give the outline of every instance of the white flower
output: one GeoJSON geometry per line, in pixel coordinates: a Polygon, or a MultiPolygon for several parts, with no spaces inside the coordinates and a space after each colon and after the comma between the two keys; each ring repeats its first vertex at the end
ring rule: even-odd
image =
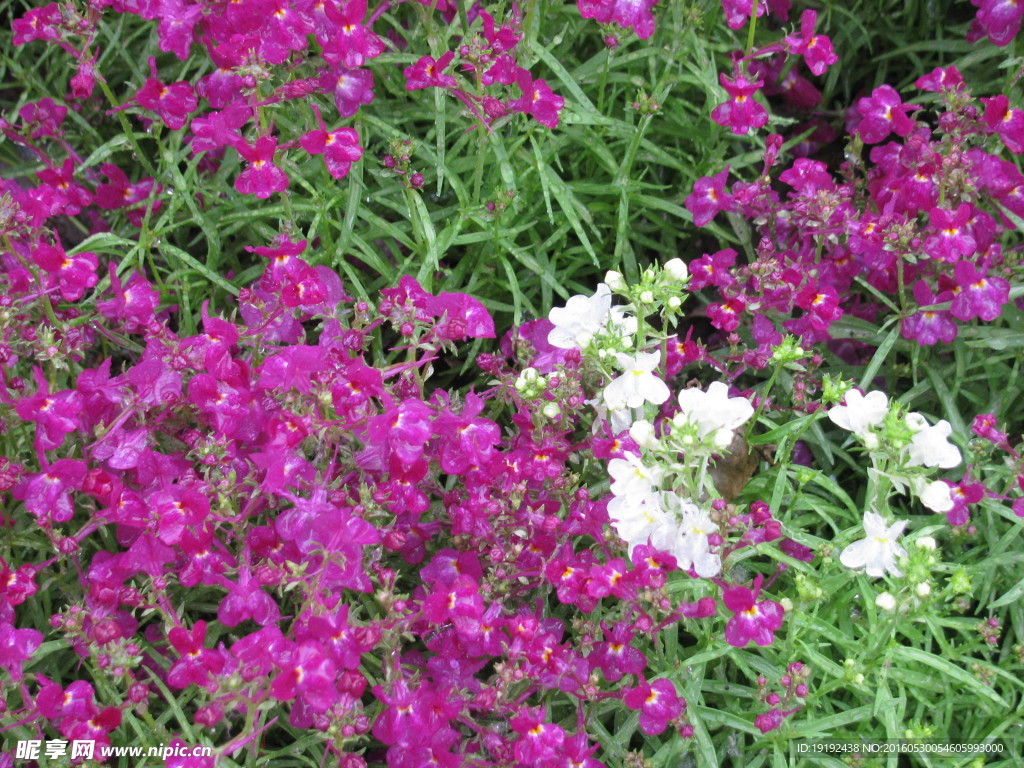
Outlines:
{"type": "Polygon", "coordinates": [[[852,569],[864,567],[868,576],[874,578],[879,578],[887,572],[895,576],[903,576],[896,564],[896,558],[906,556],[906,551],[895,541],[909,522],[905,520],[897,521],[888,527],[881,516],[871,511],[865,511],[863,523],[866,536],[846,547],[840,555],[840,561],[845,566],[852,569]]]}
{"type": "Polygon", "coordinates": [[[555,307],[550,310],[548,318],[555,327],[549,332],[548,343],[560,349],[583,349],[592,339],[609,322],[612,296],[609,286],[601,282],[593,296],[576,295],[570,298],[564,308],[555,307]]]}
{"type": "Polygon", "coordinates": [[[721,555],[710,553],[709,535],[719,533],[718,527],[705,512],[688,500],[680,499],[682,521],[679,527],[680,536],[675,546],[668,551],[675,557],[680,568],[684,570],[693,569],[701,578],[708,578],[718,575],[721,570],[721,555]]]}
{"type": "Polygon", "coordinates": [[[948,469],[958,466],[961,462],[961,455],[958,448],[947,441],[953,429],[947,420],[941,420],[931,427],[920,413],[907,413],[906,423],[915,434],[908,448],[908,465],[948,469]]]}
{"type": "Polygon", "coordinates": [[[629,409],[611,410],[608,414],[608,419],[612,432],[616,435],[624,431],[627,431],[635,418],[633,412],[629,409]]]}
{"type": "Polygon", "coordinates": [[[850,389],[845,395],[845,404],[832,407],[828,413],[830,420],[840,427],[854,433],[864,441],[870,449],[877,446],[877,436],[870,430],[883,422],[888,412],[888,398],[883,392],[874,391],[865,396],[858,391],[850,389]]]}
{"type": "Polygon", "coordinates": [[[646,497],[632,496],[617,496],[608,503],[608,513],[616,532],[628,545],[628,551],[631,556],[635,547],[649,542],[669,540],[675,536],[678,526],[666,513],[661,504],[659,495],[646,497]]]}
{"type": "Polygon", "coordinates": [[[662,478],[663,471],[659,466],[648,467],[643,464],[639,458],[632,453],[626,453],[624,459],[615,458],[609,462],[608,471],[613,480],[610,490],[616,496],[649,497],[654,494],[662,478]]]}
{"type": "Polygon", "coordinates": [[[687,265],[679,258],[672,258],[664,264],[664,270],[668,277],[677,282],[683,282],[687,280],[689,276],[687,265]]]}
{"type": "Polygon", "coordinates": [[[951,487],[939,479],[928,483],[922,478],[917,478],[914,483],[914,490],[925,507],[937,513],[944,513],[949,511],[955,506],[950,493],[951,487]]]}
{"type": "Polygon", "coordinates": [[[604,400],[612,410],[641,407],[646,401],[659,405],[667,400],[670,394],[668,387],[654,372],[660,361],[660,350],[650,353],[639,352],[634,358],[620,353],[615,356],[624,370],[623,374],[616,378],[604,388],[604,400]]]}
{"type": "Polygon", "coordinates": [[[732,441],[734,430],[748,420],[755,413],[751,403],[744,397],[728,398],[728,386],[723,382],[713,382],[705,392],[696,387],[681,391],[677,397],[682,411],[673,420],[677,427],[687,423],[697,426],[699,437],[709,437],[718,449],[727,448],[732,441]]]}
{"type": "Polygon", "coordinates": [[[655,434],[654,427],[649,421],[643,420],[636,420],[629,428],[630,437],[642,448],[655,449],[661,444],[655,434]]]}

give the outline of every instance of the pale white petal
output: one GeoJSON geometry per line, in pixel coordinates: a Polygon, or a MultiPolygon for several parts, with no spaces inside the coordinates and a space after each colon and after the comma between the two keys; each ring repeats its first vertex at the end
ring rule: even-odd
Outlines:
{"type": "Polygon", "coordinates": [[[852,543],[845,548],[840,555],[840,562],[849,569],[856,569],[862,567],[867,563],[871,553],[871,547],[868,539],[862,539],[852,543]]]}

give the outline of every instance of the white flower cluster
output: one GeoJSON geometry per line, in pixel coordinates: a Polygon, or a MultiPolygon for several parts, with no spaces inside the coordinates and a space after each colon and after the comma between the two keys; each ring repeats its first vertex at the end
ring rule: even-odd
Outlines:
{"type": "MultiPolygon", "coordinates": [[[[947,420],[941,420],[932,426],[920,413],[910,412],[902,418],[911,435],[910,441],[900,451],[898,468],[887,475],[896,485],[909,484],[924,506],[936,512],[945,513],[954,507],[949,485],[940,480],[930,481],[914,468],[949,469],[958,466],[962,459],[959,449],[948,441],[953,429],[947,420]]],[[[863,523],[865,537],[850,544],[840,553],[840,563],[852,569],[863,568],[869,577],[878,578],[886,574],[903,576],[896,559],[907,555],[897,540],[909,521],[900,519],[890,524],[877,512],[869,510],[864,513],[863,523]]],[[[869,450],[879,449],[879,435],[875,430],[886,422],[891,410],[887,395],[876,390],[865,395],[856,390],[846,392],[844,403],[829,409],[828,416],[837,426],[855,433],[869,450]]]]}
{"type": "MultiPolygon", "coordinates": [[[[962,461],[959,449],[948,441],[953,429],[947,420],[941,420],[932,427],[920,413],[910,412],[904,418],[905,423],[913,435],[910,442],[904,449],[905,467],[917,467],[949,469],[958,466],[962,461]]],[[[846,393],[844,404],[835,406],[829,410],[828,416],[836,425],[857,435],[868,449],[876,449],[879,445],[879,436],[874,430],[884,423],[889,413],[889,402],[887,396],[878,390],[864,395],[855,389],[846,393]]],[[[919,476],[909,478],[914,491],[925,506],[933,511],[943,513],[952,509],[953,505],[949,486],[939,480],[929,482],[919,476]]]]}
{"type": "Polygon", "coordinates": [[[625,308],[612,305],[612,291],[606,283],[599,283],[593,296],[576,295],[570,298],[565,307],[555,307],[550,310],[548,318],[555,327],[549,332],[548,343],[559,349],[584,349],[600,334],[626,339],[636,332],[637,326],[636,318],[625,316],[625,308]]]}
{"type": "Polygon", "coordinates": [[[636,454],[628,453],[624,459],[611,459],[608,469],[613,481],[611,487],[614,497],[607,507],[616,532],[628,544],[630,555],[637,545],[648,544],[674,556],[680,569],[692,569],[701,577],[715,577],[721,570],[720,555],[712,553],[709,535],[719,533],[718,527],[706,513],[689,500],[672,491],[662,491],[659,486],[664,476],[663,470],[655,466],[647,467],[636,454]]]}
{"type": "MultiPolygon", "coordinates": [[[[627,428],[649,458],[660,453],[676,457],[681,449],[696,462],[730,446],[735,429],[750,419],[755,411],[746,397],[729,398],[727,384],[716,381],[705,391],[691,388],[678,393],[680,411],[672,421],[673,442],[663,447],[652,424],[636,412],[647,404],[662,405],[670,396],[669,388],[656,372],[662,361],[660,351],[642,351],[648,340],[632,341],[639,322],[630,312],[641,313],[655,301],[655,293],[677,293],[689,278],[685,263],[673,258],[658,272],[645,273],[644,282],[632,295],[632,304],[612,307],[612,292],[629,291],[621,275],[610,271],[593,296],[573,295],[564,307],[552,309],[548,316],[553,326],[547,341],[557,348],[588,350],[606,367],[610,380],[597,400],[591,402],[601,418],[607,416],[615,433],[627,428]]],[[[656,459],[645,465],[644,456],[629,452],[624,458],[612,459],[608,466],[613,497],[608,512],[618,535],[628,544],[630,555],[636,546],[649,544],[675,557],[680,568],[694,571],[701,577],[713,577],[721,572],[721,559],[709,537],[720,532],[707,513],[679,492],[663,488],[675,481],[669,462],[656,459]]],[[[681,301],[673,294],[665,306],[677,310],[681,301]]]]}
{"type": "MultiPolygon", "coordinates": [[[[660,486],[667,473],[659,465],[647,466],[635,454],[627,454],[626,459],[613,459],[608,466],[612,478],[611,491],[615,497],[609,505],[609,514],[618,535],[629,545],[630,553],[636,546],[647,543],[674,556],[680,568],[694,571],[701,577],[716,576],[721,570],[720,554],[712,552],[709,536],[719,532],[718,526],[693,502],[672,491],[663,491],[660,486]]],[[[679,393],[678,398],[682,411],[673,418],[673,428],[680,430],[693,429],[709,450],[722,449],[730,444],[735,430],[753,415],[753,408],[745,397],[729,398],[727,385],[716,381],[705,392],[699,389],[688,389],[679,393]]],[[[641,420],[631,425],[630,434],[642,448],[656,448],[659,444],[651,424],[641,420]]]]}

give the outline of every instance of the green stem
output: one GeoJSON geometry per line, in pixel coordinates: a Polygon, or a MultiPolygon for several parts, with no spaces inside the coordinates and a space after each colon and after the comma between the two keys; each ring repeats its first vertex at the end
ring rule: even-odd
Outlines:
{"type": "Polygon", "coordinates": [[[746,55],[749,55],[753,48],[755,35],[758,4],[759,0],[751,0],[751,8],[746,47],[746,55]]]}
{"type": "Polygon", "coordinates": [[[761,399],[755,412],[752,419],[748,422],[748,426],[744,435],[744,439],[749,442],[752,430],[758,422],[763,411],[769,395],[777,379],[782,366],[780,363],[774,366],[772,373],[762,394],[761,399]]]}
{"type": "Polygon", "coordinates": [[[103,77],[97,75],[96,80],[111,106],[117,116],[123,132],[131,145],[136,157],[145,167],[148,173],[155,178],[159,175],[148,157],[143,153],[132,129],[115,96],[103,77]]]}
{"type": "Polygon", "coordinates": [[[606,57],[601,79],[600,88],[598,95],[598,112],[603,115],[604,113],[605,98],[607,85],[607,81],[610,67],[611,52],[610,50],[606,52],[606,57]]]}

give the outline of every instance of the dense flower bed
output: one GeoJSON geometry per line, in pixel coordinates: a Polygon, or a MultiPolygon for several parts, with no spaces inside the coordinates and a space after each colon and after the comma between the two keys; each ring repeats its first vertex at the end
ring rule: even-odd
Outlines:
{"type": "MultiPolygon", "coordinates": [[[[784,761],[791,742],[812,737],[997,739],[1020,708],[1024,640],[1016,543],[1024,513],[1024,470],[1015,405],[1021,274],[1015,232],[1024,226],[1024,113],[1004,94],[977,97],[954,64],[918,76],[915,95],[882,83],[844,105],[844,160],[818,159],[839,137],[824,120],[796,123],[823,100],[815,82],[841,61],[814,8],[795,14],[788,0],[715,4],[727,29],[747,30],[746,45],[731,52],[707,121],[745,138],[772,127],[755,156],[719,164],[660,209],[707,230],[700,249],[644,266],[624,261],[574,295],[585,276],[537,271],[543,316],[505,329],[481,298],[433,287],[457,231],[440,228],[425,188],[444,174],[422,166],[409,138],[376,136],[381,182],[393,182],[416,242],[374,211],[364,219],[391,236],[373,247],[414,271],[371,293],[321,224],[316,185],[350,180],[370,158],[366,107],[382,97],[371,63],[393,52],[403,108],[432,114],[441,148],[445,97],[458,104],[458,129],[486,144],[515,125],[538,176],[537,197],[579,217],[574,191],[551,170],[536,138],[593,120],[556,58],[537,54],[538,3],[502,9],[444,1],[368,9],[364,1],[112,2],[36,6],[13,21],[13,46],[74,60],[67,95],[25,96],[0,125],[25,173],[7,174],[0,197],[0,714],[7,739],[212,745],[215,756],[167,756],[171,768],[329,761],[347,766],[561,766],[718,764],[726,758],[784,761]],[[118,41],[115,24],[146,40],[145,80],[129,94],[102,73],[118,41]],[[938,695],[977,715],[962,725],[922,715],[938,695]],[[173,238],[189,226],[212,238],[205,260],[173,238]],[[993,350],[983,381],[967,371],[971,341],[993,350]],[[232,228],[238,211],[251,206],[261,239],[232,228]],[[239,270],[216,270],[214,253],[234,248],[239,270]],[[749,239],[714,244],[726,219],[749,239]],[[927,366],[949,365],[962,382],[945,382],[927,366]]],[[[580,1],[577,9],[610,52],[656,35],[658,4],[580,1]]],[[[1018,3],[979,1],[968,39],[1009,46],[1021,25],[1018,3]]],[[[621,190],[664,96],[654,88],[631,103],[639,120],[617,178],[621,190]]],[[[458,246],[503,238],[498,222],[517,199],[499,152],[503,188],[472,213],[493,229],[458,246]]],[[[482,199],[483,156],[447,182],[482,199]]],[[[31,756],[0,753],[2,768],[31,756]]],[[[589,250],[585,227],[565,224],[589,250]]]]}

